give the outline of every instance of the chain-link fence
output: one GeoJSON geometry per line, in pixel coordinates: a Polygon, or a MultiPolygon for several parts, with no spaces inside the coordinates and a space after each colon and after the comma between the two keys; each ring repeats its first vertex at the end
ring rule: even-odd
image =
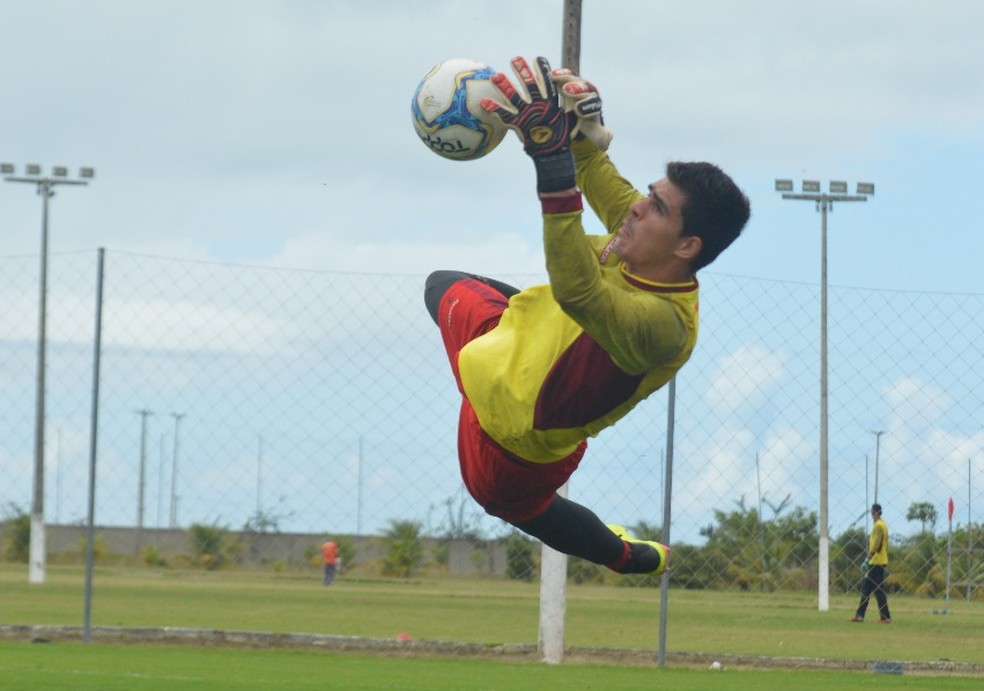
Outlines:
{"type": "MultiPolygon", "coordinates": [[[[447,567],[451,559],[445,540],[459,537],[522,561],[523,569],[489,558],[490,571],[513,576],[535,563],[503,523],[482,515],[461,490],[455,450],[458,397],[436,329],[422,306],[422,276],[331,273],[209,263],[108,251],[105,262],[96,522],[108,536],[126,528],[137,534],[106,546],[107,551],[136,552],[149,562],[177,562],[183,549],[201,556],[203,535],[226,537],[227,559],[258,564],[286,553],[275,537],[290,541],[292,558],[307,561],[324,535],[342,536],[351,568],[379,568],[386,556],[358,554],[368,535],[436,541],[411,568],[447,567]],[[191,535],[191,547],[173,537],[191,535]]],[[[878,497],[892,532],[892,587],[939,595],[945,586],[947,501],[954,498],[951,582],[956,592],[972,596],[983,581],[979,506],[973,500],[984,484],[984,356],[984,296],[831,287],[829,291],[829,523],[832,590],[854,590],[866,548],[869,505],[878,497]]],[[[774,281],[706,272],[701,277],[701,333],[694,357],[679,374],[676,387],[672,541],[674,586],[767,590],[816,588],[819,490],[819,286],[774,281]]],[[[49,265],[47,364],[45,512],[49,525],[80,525],[86,517],[95,316],[96,253],[52,254],[49,265]]],[[[668,401],[665,388],[595,440],[570,485],[570,495],[606,519],[657,537],[661,530],[668,401]]],[[[38,303],[37,257],[0,257],[5,328],[0,336],[0,501],[12,519],[28,511],[32,494],[38,303]]],[[[574,561],[571,574],[579,580],[606,578],[604,572],[574,561]]],[[[520,287],[542,281],[543,276],[497,276],[520,287]]]]}

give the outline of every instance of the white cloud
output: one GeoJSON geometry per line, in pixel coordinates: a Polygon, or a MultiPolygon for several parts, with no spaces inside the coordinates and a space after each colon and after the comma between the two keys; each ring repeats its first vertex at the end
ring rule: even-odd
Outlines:
{"type": "Polygon", "coordinates": [[[752,345],[743,345],[720,362],[717,373],[709,387],[706,398],[713,408],[723,414],[740,413],[743,409],[747,413],[767,402],[784,376],[785,357],[781,354],[767,351],[763,348],[752,345]]]}

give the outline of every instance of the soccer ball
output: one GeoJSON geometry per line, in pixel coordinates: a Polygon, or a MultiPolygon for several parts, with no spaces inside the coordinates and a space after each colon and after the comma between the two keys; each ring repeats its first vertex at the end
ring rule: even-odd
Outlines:
{"type": "Polygon", "coordinates": [[[411,105],[413,125],[422,142],[435,153],[452,160],[474,160],[491,152],[502,140],[507,130],[496,118],[481,109],[481,100],[486,97],[501,100],[501,95],[489,80],[495,71],[486,64],[469,59],[457,58],[440,62],[426,74],[415,90],[411,105]]]}

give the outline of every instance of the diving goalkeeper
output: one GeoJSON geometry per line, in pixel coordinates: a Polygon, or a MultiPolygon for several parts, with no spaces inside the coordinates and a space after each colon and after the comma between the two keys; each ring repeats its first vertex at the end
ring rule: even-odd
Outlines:
{"type": "Polygon", "coordinates": [[[649,185],[644,195],[618,174],[606,152],[610,134],[601,122],[601,101],[594,86],[565,69],[552,71],[543,57],[532,68],[520,56],[511,62],[525,96],[501,72],[492,77],[503,101],[483,100],[483,108],[518,132],[534,164],[543,217],[543,240],[549,284],[520,290],[493,279],[455,271],[436,271],[425,282],[425,304],[440,331],[462,399],[458,431],[458,450],[462,480],[472,496],[489,514],[497,516],[556,550],[604,565],[619,573],[664,573],[669,557],[666,545],[633,539],[621,526],[608,526],[588,508],[556,494],[582,460],[589,438],[610,426],[674,376],[692,353],[698,333],[698,272],[738,237],[751,212],[747,198],[728,176],[711,163],[668,163],[665,177],[649,185]],[[582,226],[582,192],[610,234],[588,237],[582,226]]]}

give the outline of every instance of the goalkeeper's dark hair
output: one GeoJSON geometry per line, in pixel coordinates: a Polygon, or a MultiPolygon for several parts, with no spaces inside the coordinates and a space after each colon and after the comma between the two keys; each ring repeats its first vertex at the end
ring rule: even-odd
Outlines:
{"type": "Polygon", "coordinates": [[[684,193],[686,201],[682,209],[683,236],[698,236],[702,241],[702,250],[691,263],[691,270],[695,272],[709,264],[740,235],[750,216],[750,204],[748,199],[728,175],[714,164],[703,162],[670,162],[666,169],[667,179],[684,193]]]}

